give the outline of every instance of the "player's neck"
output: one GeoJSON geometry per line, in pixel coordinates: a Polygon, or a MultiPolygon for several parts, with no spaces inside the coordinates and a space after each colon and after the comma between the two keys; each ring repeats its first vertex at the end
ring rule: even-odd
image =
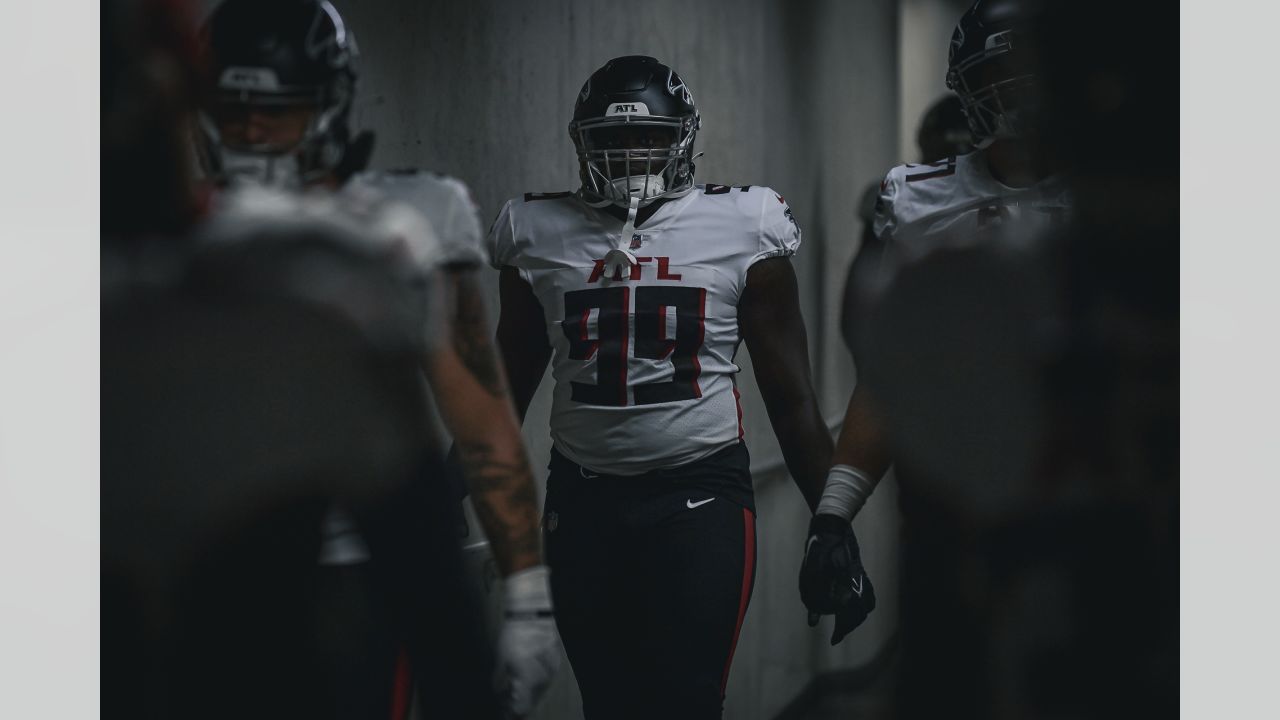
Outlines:
{"type": "MultiPolygon", "coordinates": [[[[638,228],[641,225],[656,212],[659,207],[668,202],[669,198],[661,198],[645,206],[638,209],[635,223],[638,228]]],[[[602,209],[620,221],[625,223],[628,212],[627,208],[623,208],[612,205],[607,205],[602,209]]]]}
{"type": "Polygon", "coordinates": [[[1018,139],[1002,139],[994,142],[983,151],[991,175],[1004,186],[1015,188],[1022,188],[1031,186],[1052,174],[1047,164],[1034,152],[1030,141],[1018,139]]]}

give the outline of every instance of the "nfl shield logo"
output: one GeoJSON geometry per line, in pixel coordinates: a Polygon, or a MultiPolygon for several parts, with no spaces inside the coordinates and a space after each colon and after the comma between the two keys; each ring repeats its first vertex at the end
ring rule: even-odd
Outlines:
{"type": "Polygon", "coordinates": [[[632,236],[629,246],[629,250],[635,250],[640,249],[643,239],[643,235],[637,233],[632,236]]]}

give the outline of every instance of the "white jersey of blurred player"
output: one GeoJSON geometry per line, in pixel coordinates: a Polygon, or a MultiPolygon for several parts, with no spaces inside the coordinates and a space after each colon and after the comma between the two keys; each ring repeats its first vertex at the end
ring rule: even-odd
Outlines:
{"type": "Polygon", "coordinates": [[[396,170],[392,171],[366,171],[353,176],[343,187],[341,194],[355,199],[371,193],[407,204],[426,218],[434,229],[438,244],[437,263],[442,266],[463,265],[481,266],[487,262],[488,256],[483,246],[478,211],[465,184],[458,179],[430,172],[414,170],[396,170]]]}
{"type": "Polygon", "coordinates": [[[894,267],[908,263],[943,244],[986,242],[995,236],[1011,242],[1030,240],[1063,221],[1070,207],[1065,184],[1053,175],[1025,188],[1010,188],[992,177],[983,152],[978,151],[933,163],[917,165],[909,164],[893,168],[883,181],[875,209],[873,232],[886,246],[881,278],[891,274],[894,267]],[[1017,226],[1018,232],[1003,232],[1012,226],[1017,226]]]}
{"type": "MultiPolygon", "coordinates": [[[[434,244],[431,262],[434,268],[480,266],[487,262],[488,255],[483,246],[478,211],[465,184],[456,178],[421,170],[392,170],[388,171],[364,171],[353,176],[343,186],[338,195],[348,206],[381,205],[391,203],[412,208],[429,224],[434,244]]],[[[321,553],[321,562],[327,564],[346,564],[368,560],[368,550],[355,528],[353,519],[346,513],[339,510],[328,514],[325,520],[325,541],[321,553]]]]}
{"type": "Polygon", "coordinates": [[[275,281],[287,283],[291,294],[342,311],[367,332],[377,333],[374,342],[399,344],[424,352],[434,346],[445,327],[435,274],[441,269],[444,245],[429,222],[410,205],[380,196],[366,195],[357,201],[325,191],[295,191],[244,182],[216,195],[214,210],[199,239],[207,247],[229,248],[235,245],[258,245],[274,241],[289,243],[302,239],[328,242],[374,262],[400,281],[393,287],[380,288],[372,297],[367,285],[342,276],[355,268],[336,265],[330,270],[313,259],[307,267],[311,272],[281,273],[275,281]]]}
{"type": "Polygon", "coordinates": [[[700,460],[738,441],[743,436],[734,357],[740,340],[737,309],[750,265],[765,258],[794,255],[802,236],[783,197],[767,187],[699,185],[686,195],[666,202],[638,228],[626,245],[639,261],[629,271],[606,277],[604,257],[619,244],[620,220],[570,193],[529,194],[506,203],[488,236],[494,267],[512,266],[531,287],[543,308],[555,382],[550,424],[554,446],[574,463],[605,474],[632,475],[700,460]]]}
{"type": "MultiPolygon", "coordinates": [[[[488,258],[482,245],[478,214],[465,185],[457,179],[421,171],[366,171],[353,176],[338,193],[316,192],[292,193],[253,185],[228,192],[220,200],[224,219],[261,224],[296,223],[308,220],[333,224],[347,230],[346,236],[404,255],[406,271],[420,277],[431,276],[445,267],[482,265],[488,258]]],[[[325,516],[320,561],[325,564],[347,564],[368,561],[368,550],[350,515],[336,506],[325,516]]],[[[429,299],[430,310],[424,314],[418,331],[423,349],[429,349],[443,334],[444,318],[437,312],[443,304],[429,299]]],[[[439,289],[439,282],[428,282],[432,292],[439,289]]]]}

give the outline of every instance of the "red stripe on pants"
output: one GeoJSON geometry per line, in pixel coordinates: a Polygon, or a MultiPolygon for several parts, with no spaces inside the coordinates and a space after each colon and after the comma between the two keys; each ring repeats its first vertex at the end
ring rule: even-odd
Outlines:
{"type": "Polygon", "coordinates": [[[411,690],[410,664],[407,650],[402,648],[397,658],[395,667],[391,713],[391,720],[407,720],[410,708],[411,690]]]}
{"type": "Polygon", "coordinates": [[[752,590],[755,560],[755,546],[754,515],[748,510],[743,507],[744,527],[745,536],[744,540],[745,552],[741,595],[737,620],[730,649],[723,673],[720,691],[722,699],[724,696],[731,665],[741,631],[752,590]]]}

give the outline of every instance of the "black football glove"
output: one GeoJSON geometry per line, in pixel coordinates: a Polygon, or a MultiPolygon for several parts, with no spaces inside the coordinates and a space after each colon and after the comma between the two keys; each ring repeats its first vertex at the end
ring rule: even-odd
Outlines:
{"type": "Polygon", "coordinates": [[[862,565],[858,544],[850,523],[834,515],[819,514],[812,517],[800,577],[801,598],[809,612],[808,623],[810,627],[816,626],[821,615],[832,614],[836,616],[835,628],[831,640],[833,646],[839,643],[843,637],[863,623],[875,606],[875,596],[873,586],[862,565]]]}

